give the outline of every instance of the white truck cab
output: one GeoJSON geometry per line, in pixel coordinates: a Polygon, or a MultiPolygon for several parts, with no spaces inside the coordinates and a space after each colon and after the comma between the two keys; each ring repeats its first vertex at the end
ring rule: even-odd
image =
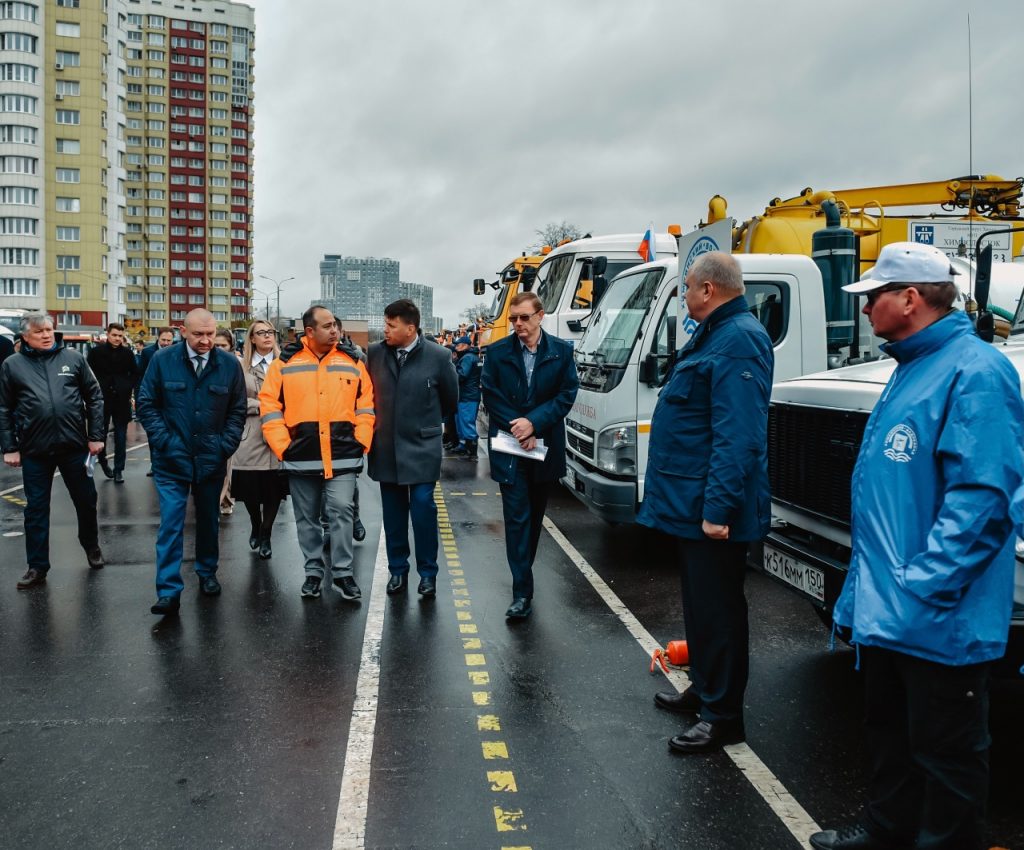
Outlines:
{"type": "MultiPolygon", "coordinates": [[[[637,249],[644,237],[642,233],[586,237],[567,243],[552,250],[540,266],[532,289],[540,298],[545,308],[543,331],[572,342],[583,336],[583,322],[592,312],[594,261],[599,257],[605,257],[608,263],[602,275],[609,281],[624,270],[639,265],[642,261],[637,249]]],[[[657,258],[675,256],[677,252],[676,237],[666,232],[653,234],[657,258]]]]}
{"type": "MultiPolygon", "coordinates": [[[[679,299],[680,275],[677,256],[638,266],[620,274],[611,282],[575,351],[581,389],[566,421],[567,473],[563,482],[593,513],[611,522],[633,522],[643,494],[652,417],[662,382],[676,349],[684,344],[692,326],[679,299]]],[[[812,259],[799,255],[734,255],[742,269],[749,307],[767,329],[775,348],[775,379],[790,377],[825,368],[827,357],[825,309],[821,274],[812,259]]]]}

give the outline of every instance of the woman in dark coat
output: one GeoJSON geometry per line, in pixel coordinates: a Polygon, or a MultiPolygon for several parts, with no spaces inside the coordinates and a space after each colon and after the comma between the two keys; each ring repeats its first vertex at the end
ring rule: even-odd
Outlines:
{"type": "Polygon", "coordinates": [[[260,558],[268,559],[272,556],[271,537],[272,527],[281,503],[288,494],[287,476],[278,472],[279,462],[264,440],[260,420],[259,392],[270,364],[279,354],[275,329],[267,322],[258,320],[251,324],[247,332],[242,354],[242,365],[247,395],[247,416],[241,443],[233,458],[231,492],[235,499],[244,503],[251,519],[252,527],[249,543],[253,550],[258,549],[260,558]]]}

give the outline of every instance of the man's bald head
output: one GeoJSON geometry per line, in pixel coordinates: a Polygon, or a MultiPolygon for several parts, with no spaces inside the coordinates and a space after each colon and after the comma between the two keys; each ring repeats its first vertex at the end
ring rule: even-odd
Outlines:
{"type": "Polygon", "coordinates": [[[212,348],[217,328],[216,321],[211,312],[202,308],[196,308],[187,314],[184,321],[184,334],[187,345],[198,354],[207,354],[212,348]]]}

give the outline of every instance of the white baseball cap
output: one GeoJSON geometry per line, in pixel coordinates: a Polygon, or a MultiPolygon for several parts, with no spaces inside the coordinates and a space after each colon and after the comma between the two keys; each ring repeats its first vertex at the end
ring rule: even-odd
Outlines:
{"type": "Polygon", "coordinates": [[[939,284],[954,283],[953,276],[960,274],[951,264],[948,257],[936,247],[916,242],[894,242],[882,248],[875,266],[863,275],[860,280],[842,287],[844,291],[854,294],[862,294],[892,284],[939,284]]]}

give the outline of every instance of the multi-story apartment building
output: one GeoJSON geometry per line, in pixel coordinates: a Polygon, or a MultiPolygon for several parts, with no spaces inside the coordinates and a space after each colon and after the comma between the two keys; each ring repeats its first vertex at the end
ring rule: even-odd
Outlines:
{"type": "Polygon", "coordinates": [[[433,290],[431,286],[399,281],[400,262],[389,258],[366,258],[326,254],[320,264],[321,295],[320,302],[342,319],[368,321],[370,330],[381,330],[383,326],[383,310],[386,305],[401,298],[408,298],[414,301],[421,310],[421,321],[424,328],[432,327],[433,290]]]}
{"type": "Polygon", "coordinates": [[[195,0],[186,4],[151,0],[0,0],[0,306],[50,310],[63,326],[97,330],[112,320],[127,320],[134,329],[152,331],[197,305],[208,306],[223,323],[247,318],[251,277],[253,9],[221,0],[195,0]]]}

